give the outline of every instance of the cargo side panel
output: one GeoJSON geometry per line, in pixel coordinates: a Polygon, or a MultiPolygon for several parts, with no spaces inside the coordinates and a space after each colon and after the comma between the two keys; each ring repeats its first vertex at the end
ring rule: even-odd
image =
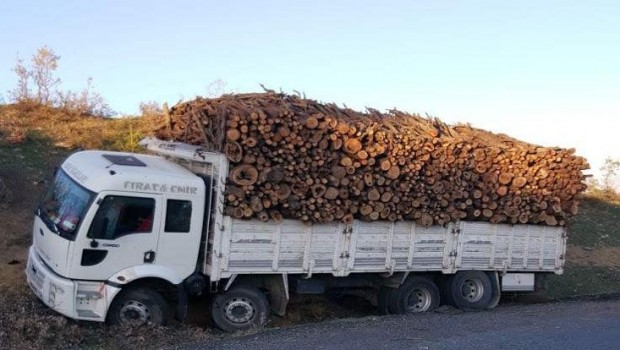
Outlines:
{"type": "Polygon", "coordinates": [[[553,272],[561,270],[563,263],[558,263],[558,255],[564,245],[564,229],[559,227],[553,227],[530,225],[495,225],[487,223],[467,222],[462,222],[458,240],[458,249],[456,263],[456,268],[460,270],[489,270],[512,271],[544,271],[553,272]]]}
{"type": "Polygon", "coordinates": [[[461,270],[553,272],[562,273],[565,242],[564,228],[527,225],[496,225],[480,222],[465,222],[443,226],[421,227],[412,222],[364,222],[356,220],[351,224],[333,223],[308,225],[298,220],[284,220],[280,223],[251,220],[241,220],[224,217],[224,230],[216,232],[212,240],[214,249],[212,254],[211,277],[212,282],[238,274],[268,274],[281,273],[310,275],[320,273],[326,273],[336,276],[346,276],[351,273],[380,273],[437,271],[444,273],[452,273],[461,270]]]}

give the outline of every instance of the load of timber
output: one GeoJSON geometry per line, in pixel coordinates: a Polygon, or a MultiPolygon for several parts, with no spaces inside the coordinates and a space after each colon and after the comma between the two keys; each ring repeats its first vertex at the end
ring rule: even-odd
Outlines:
{"type": "Polygon", "coordinates": [[[585,159],[575,155],[575,149],[550,148],[529,144],[501,134],[496,134],[466,125],[450,126],[435,118],[425,118],[395,110],[382,113],[372,108],[362,113],[330,103],[326,104],[294,95],[267,92],[247,94],[233,94],[211,99],[199,98],[173,106],[166,116],[166,124],[156,132],[159,138],[185,142],[224,153],[232,164],[226,188],[226,214],[238,218],[254,218],[279,221],[283,218],[294,218],[310,222],[351,221],[355,218],[363,220],[414,220],[423,225],[440,225],[459,220],[486,221],[494,223],[565,225],[568,219],[577,213],[578,195],[586,188],[582,171],[590,168],[585,159]]]}

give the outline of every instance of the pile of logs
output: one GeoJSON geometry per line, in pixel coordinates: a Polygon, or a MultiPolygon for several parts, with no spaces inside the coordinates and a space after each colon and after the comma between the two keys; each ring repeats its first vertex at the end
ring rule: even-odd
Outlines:
{"type": "Polygon", "coordinates": [[[370,108],[364,113],[330,104],[324,104],[295,95],[267,92],[263,93],[227,95],[214,99],[198,99],[176,105],[167,114],[167,124],[156,132],[159,138],[186,142],[226,154],[231,163],[226,193],[226,213],[236,218],[257,218],[264,221],[294,218],[310,222],[351,221],[355,218],[363,220],[415,220],[422,225],[440,225],[459,220],[488,221],[494,223],[565,225],[568,218],[578,213],[576,195],[585,190],[583,170],[590,168],[587,162],[574,154],[574,149],[548,148],[534,145],[465,125],[449,126],[436,119],[422,117],[395,110],[383,113],[370,108]]]}

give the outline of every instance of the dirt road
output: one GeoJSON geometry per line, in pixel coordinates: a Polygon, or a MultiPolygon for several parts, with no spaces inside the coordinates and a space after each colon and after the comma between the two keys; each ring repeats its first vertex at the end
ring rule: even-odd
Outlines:
{"type": "Polygon", "coordinates": [[[620,300],[603,301],[582,301],[542,304],[520,305],[503,305],[491,311],[476,313],[464,313],[449,309],[429,314],[404,316],[374,317],[352,320],[342,320],[264,331],[235,338],[213,340],[199,344],[190,344],[180,349],[270,349],[293,349],[297,350],[314,349],[500,349],[614,349],[620,342],[620,300]]]}

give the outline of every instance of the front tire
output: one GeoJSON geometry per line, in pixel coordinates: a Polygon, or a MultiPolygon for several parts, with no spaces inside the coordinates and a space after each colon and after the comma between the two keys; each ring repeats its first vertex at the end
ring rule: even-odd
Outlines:
{"type": "Polygon", "coordinates": [[[229,290],[215,297],[212,304],[211,311],[211,315],[214,322],[218,327],[225,331],[230,332],[262,327],[267,321],[269,313],[269,304],[265,295],[257,288],[246,286],[240,286],[229,290]]]}
{"type": "Polygon", "coordinates": [[[150,323],[158,325],[166,325],[169,319],[169,308],[168,304],[161,294],[151,289],[145,288],[133,288],[122,292],[114,301],[107,315],[107,320],[109,324],[113,325],[136,326],[150,323]]]}
{"type": "Polygon", "coordinates": [[[449,278],[446,284],[446,291],[450,304],[464,311],[476,311],[484,309],[489,305],[493,296],[493,287],[490,278],[485,272],[479,271],[462,271],[449,278]]]}

